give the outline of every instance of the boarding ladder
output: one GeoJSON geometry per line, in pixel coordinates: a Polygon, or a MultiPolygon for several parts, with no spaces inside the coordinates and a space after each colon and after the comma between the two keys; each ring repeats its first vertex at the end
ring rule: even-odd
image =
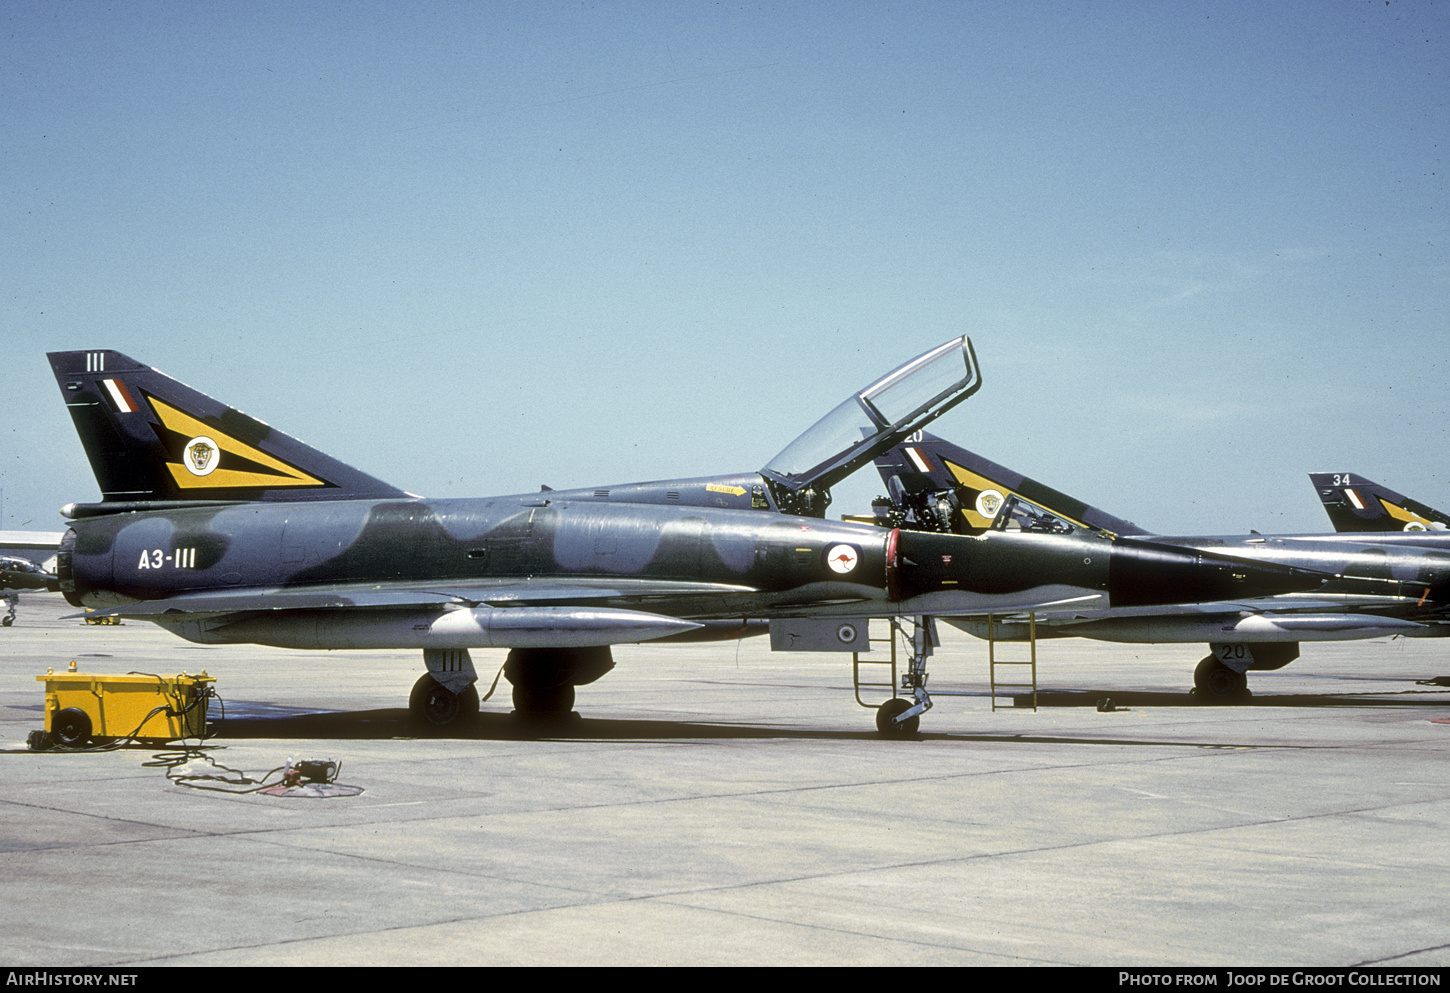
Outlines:
{"type": "Polygon", "coordinates": [[[987,619],[989,658],[989,670],[991,685],[991,710],[1009,709],[1017,706],[1018,697],[1010,695],[1009,690],[1031,689],[1031,710],[1036,711],[1037,705],[1036,624],[1034,612],[1028,614],[1028,637],[1029,659],[998,659],[995,632],[996,617],[989,615],[987,619]],[[1030,682],[1017,682],[998,681],[998,666],[1029,666],[1030,682]],[[998,696],[1008,697],[1012,703],[998,704],[998,696]]]}
{"type": "Polygon", "coordinates": [[[886,699],[891,699],[896,695],[897,679],[897,643],[898,619],[892,617],[868,619],[866,627],[867,646],[890,643],[889,657],[883,658],[879,656],[862,658],[860,652],[853,652],[853,680],[857,704],[869,709],[875,709],[886,699]],[[885,637],[874,636],[872,630],[873,622],[885,620],[889,626],[885,637]],[[862,690],[878,693],[884,692],[885,698],[868,702],[862,698],[862,690]],[[863,679],[863,667],[878,667],[869,671],[877,678],[863,679]],[[882,674],[881,667],[889,669],[884,682],[880,678],[882,674]]]}

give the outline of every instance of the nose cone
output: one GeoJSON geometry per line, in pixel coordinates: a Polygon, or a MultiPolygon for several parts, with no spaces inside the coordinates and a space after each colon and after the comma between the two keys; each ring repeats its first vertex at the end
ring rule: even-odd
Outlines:
{"type": "Polygon", "coordinates": [[[47,589],[51,584],[52,579],[44,571],[29,563],[18,559],[6,559],[0,566],[0,588],[32,590],[47,589]]]}
{"type": "Polygon", "coordinates": [[[1261,597],[1312,590],[1335,577],[1329,574],[1274,563],[1253,561],[1205,551],[1120,537],[1114,544],[1109,567],[1108,590],[1112,606],[1144,606],[1177,603],[1196,603],[1261,597]]]}

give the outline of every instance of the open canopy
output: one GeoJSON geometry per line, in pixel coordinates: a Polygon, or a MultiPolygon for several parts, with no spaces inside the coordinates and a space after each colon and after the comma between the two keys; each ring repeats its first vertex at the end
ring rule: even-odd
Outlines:
{"type": "Polygon", "coordinates": [[[970,340],[964,335],[924,353],[851,396],[786,447],[760,471],[769,479],[792,492],[811,487],[823,491],[973,394],[982,383],[970,340]]]}

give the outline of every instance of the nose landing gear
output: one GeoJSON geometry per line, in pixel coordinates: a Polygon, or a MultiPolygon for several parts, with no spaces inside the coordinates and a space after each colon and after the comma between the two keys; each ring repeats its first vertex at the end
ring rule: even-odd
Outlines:
{"type": "Polygon", "coordinates": [[[938,643],[933,618],[925,616],[917,616],[904,623],[893,618],[893,642],[898,630],[904,630],[906,622],[910,624],[912,652],[908,671],[901,676],[901,689],[909,692],[910,696],[890,698],[878,707],[876,717],[877,729],[883,736],[902,737],[917,734],[920,723],[920,715],[934,706],[926,687],[927,680],[926,661],[938,643]]]}

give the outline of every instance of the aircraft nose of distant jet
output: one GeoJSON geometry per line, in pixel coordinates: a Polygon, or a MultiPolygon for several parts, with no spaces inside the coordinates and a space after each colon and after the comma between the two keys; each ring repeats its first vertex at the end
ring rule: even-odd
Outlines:
{"type": "Polygon", "coordinates": [[[1311,590],[1336,577],[1330,574],[1271,562],[1262,562],[1131,538],[1119,538],[1114,544],[1108,575],[1108,588],[1113,606],[1141,606],[1255,598],[1311,590]]]}
{"type": "Polygon", "coordinates": [[[978,537],[902,530],[896,532],[887,554],[899,574],[895,578],[896,593],[906,596],[954,591],[1004,601],[1034,589],[1057,587],[1060,600],[1106,594],[1111,607],[1131,607],[1246,599],[1312,590],[1336,577],[1326,573],[1138,539],[1092,535],[1015,534],[996,532],[978,537]],[[990,556],[982,553],[988,544],[993,548],[990,556]]]}

